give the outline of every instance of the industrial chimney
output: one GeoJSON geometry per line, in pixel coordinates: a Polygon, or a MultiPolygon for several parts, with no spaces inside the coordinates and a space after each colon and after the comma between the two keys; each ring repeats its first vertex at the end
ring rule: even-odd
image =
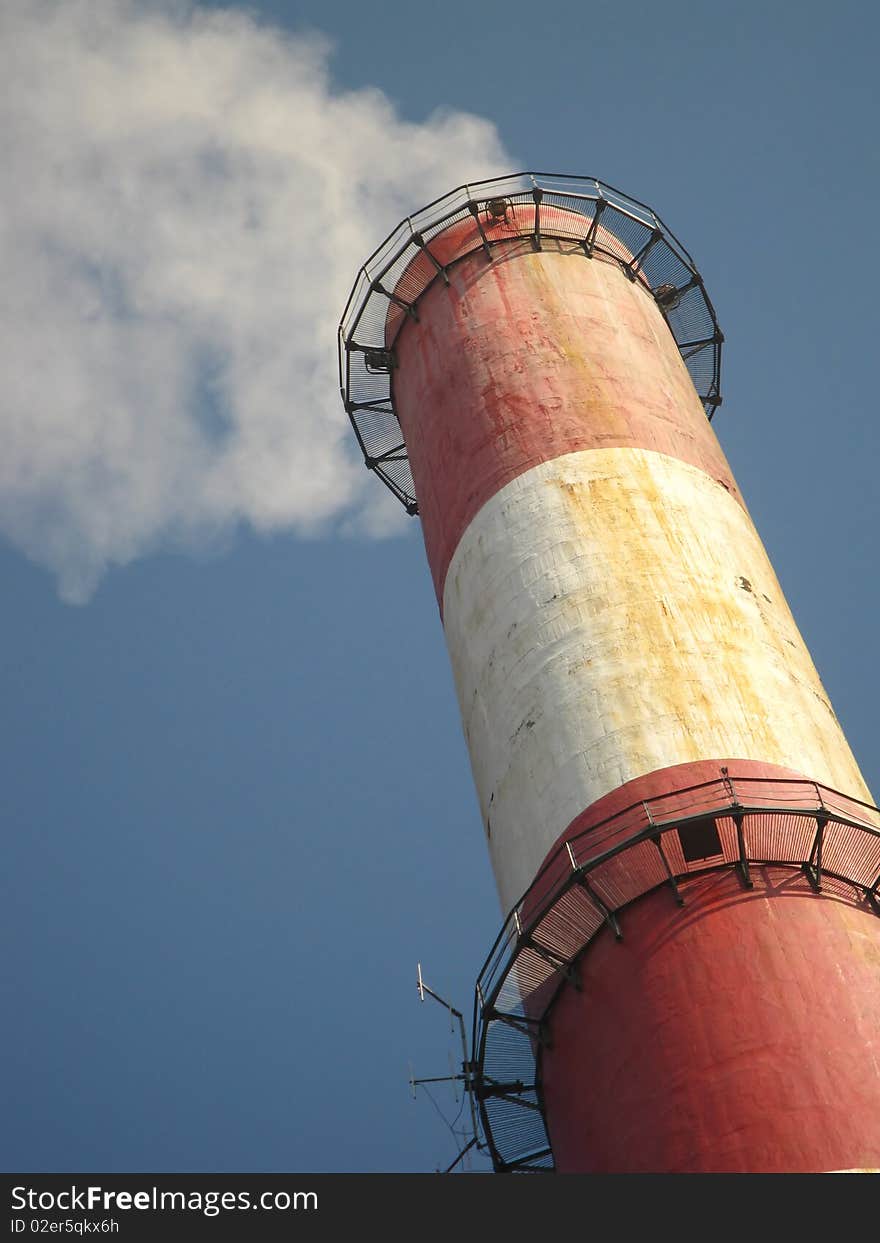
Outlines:
{"type": "Polygon", "coordinates": [[[522,174],[460,188],[403,222],[360,272],[340,326],[341,392],[367,464],[421,522],[451,661],[487,843],[506,921],[478,979],[471,1075],[486,1144],[498,1171],[693,1172],[853,1171],[880,1166],[880,820],[710,424],[718,405],[722,333],[692,258],[650,208],[593,179],[522,174]]]}

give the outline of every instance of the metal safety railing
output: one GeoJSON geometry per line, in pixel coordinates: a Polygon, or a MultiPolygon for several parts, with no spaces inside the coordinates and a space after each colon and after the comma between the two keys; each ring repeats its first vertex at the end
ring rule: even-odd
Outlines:
{"type": "Polygon", "coordinates": [[[553,1155],[544,1118],[540,1079],[541,1050],[547,1039],[547,1020],[559,991],[569,982],[576,984],[579,958],[601,931],[619,938],[626,934],[618,914],[631,902],[665,885],[677,902],[684,902],[679,886],[688,877],[715,869],[733,869],[747,889],[753,885],[752,868],[768,865],[792,869],[817,893],[830,887],[864,904],[880,916],[880,809],[815,783],[797,779],[757,779],[725,774],[718,779],[635,804],[573,836],[556,849],[508,917],[477,979],[473,1026],[473,1087],[484,1141],[498,1172],[553,1172],[553,1155]]]}
{"type": "Polygon", "coordinates": [[[413,515],[419,510],[406,449],[394,406],[393,383],[396,338],[408,318],[417,319],[420,299],[437,281],[447,281],[451,267],[482,249],[488,261],[525,239],[538,251],[548,242],[564,243],[588,257],[613,262],[655,299],[669,326],[710,420],[720,402],[720,365],[723,336],[702,279],[687,251],[652,209],[595,178],[526,172],[460,186],[404,220],[375,251],[359,271],[339,325],[339,373],[342,398],[366,463],[413,515]],[[477,223],[451,257],[437,244],[442,235],[468,219],[477,223]],[[500,211],[509,224],[500,235],[484,228],[484,222],[497,220],[500,211]]]}

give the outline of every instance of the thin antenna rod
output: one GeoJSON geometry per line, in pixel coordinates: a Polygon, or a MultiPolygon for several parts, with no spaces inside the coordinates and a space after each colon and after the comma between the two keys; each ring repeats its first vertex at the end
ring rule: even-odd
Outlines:
{"type": "Polygon", "coordinates": [[[480,1147],[480,1146],[475,1135],[464,1148],[459,1153],[455,1160],[442,1172],[446,1173],[450,1173],[454,1168],[463,1158],[471,1148],[475,1146],[480,1147]]]}
{"type": "MultiPolygon", "coordinates": [[[[477,1119],[474,1098],[472,1076],[472,1066],[468,1052],[465,1027],[462,1013],[430,988],[424,981],[420,962],[417,966],[417,984],[420,1000],[424,1001],[427,994],[448,1010],[452,1019],[458,1021],[462,1050],[462,1075],[453,1077],[463,1081],[468,1096],[474,1141],[479,1148],[477,1119]]],[[[414,1080],[413,1083],[428,1082],[430,1080],[414,1080]]]]}

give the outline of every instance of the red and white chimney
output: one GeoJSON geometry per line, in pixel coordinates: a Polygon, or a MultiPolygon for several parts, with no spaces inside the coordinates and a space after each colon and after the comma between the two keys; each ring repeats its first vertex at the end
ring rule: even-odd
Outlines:
{"type": "Polygon", "coordinates": [[[341,328],[343,396],[366,459],[421,522],[448,646],[482,819],[506,924],[481,976],[474,1057],[483,1125],[496,1168],[572,1171],[826,1171],[880,1166],[880,819],[709,421],[717,406],[721,338],[710,301],[688,254],[651,210],[598,182],[528,174],[456,190],[401,226],[361,271],[341,328]]]}

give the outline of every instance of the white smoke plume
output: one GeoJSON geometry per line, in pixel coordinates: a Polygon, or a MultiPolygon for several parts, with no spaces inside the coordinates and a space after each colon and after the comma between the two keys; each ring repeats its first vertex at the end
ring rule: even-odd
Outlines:
{"type": "Polygon", "coordinates": [[[18,549],[56,574],[63,599],[84,602],[110,564],[121,565],[159,546],[199,546],[244,522],[259,531],[314,532],[354,513],[357,528],[375,531],[395,521],[393,503],[358,463],[338,393],[334,331],[359,264],[401,218],[448,188],[510,168],[492,124],[471,115],[440,111],[422,124],[406,123],[379,90],[339,91],[330,82],[327,45],[318,37],[292,37],[238,10],[215,11],[169,0],[4,0],[0,10],[0,146],[5,185],[0,240],[3,297],[0,312],[0,531],[18,549]]]}

